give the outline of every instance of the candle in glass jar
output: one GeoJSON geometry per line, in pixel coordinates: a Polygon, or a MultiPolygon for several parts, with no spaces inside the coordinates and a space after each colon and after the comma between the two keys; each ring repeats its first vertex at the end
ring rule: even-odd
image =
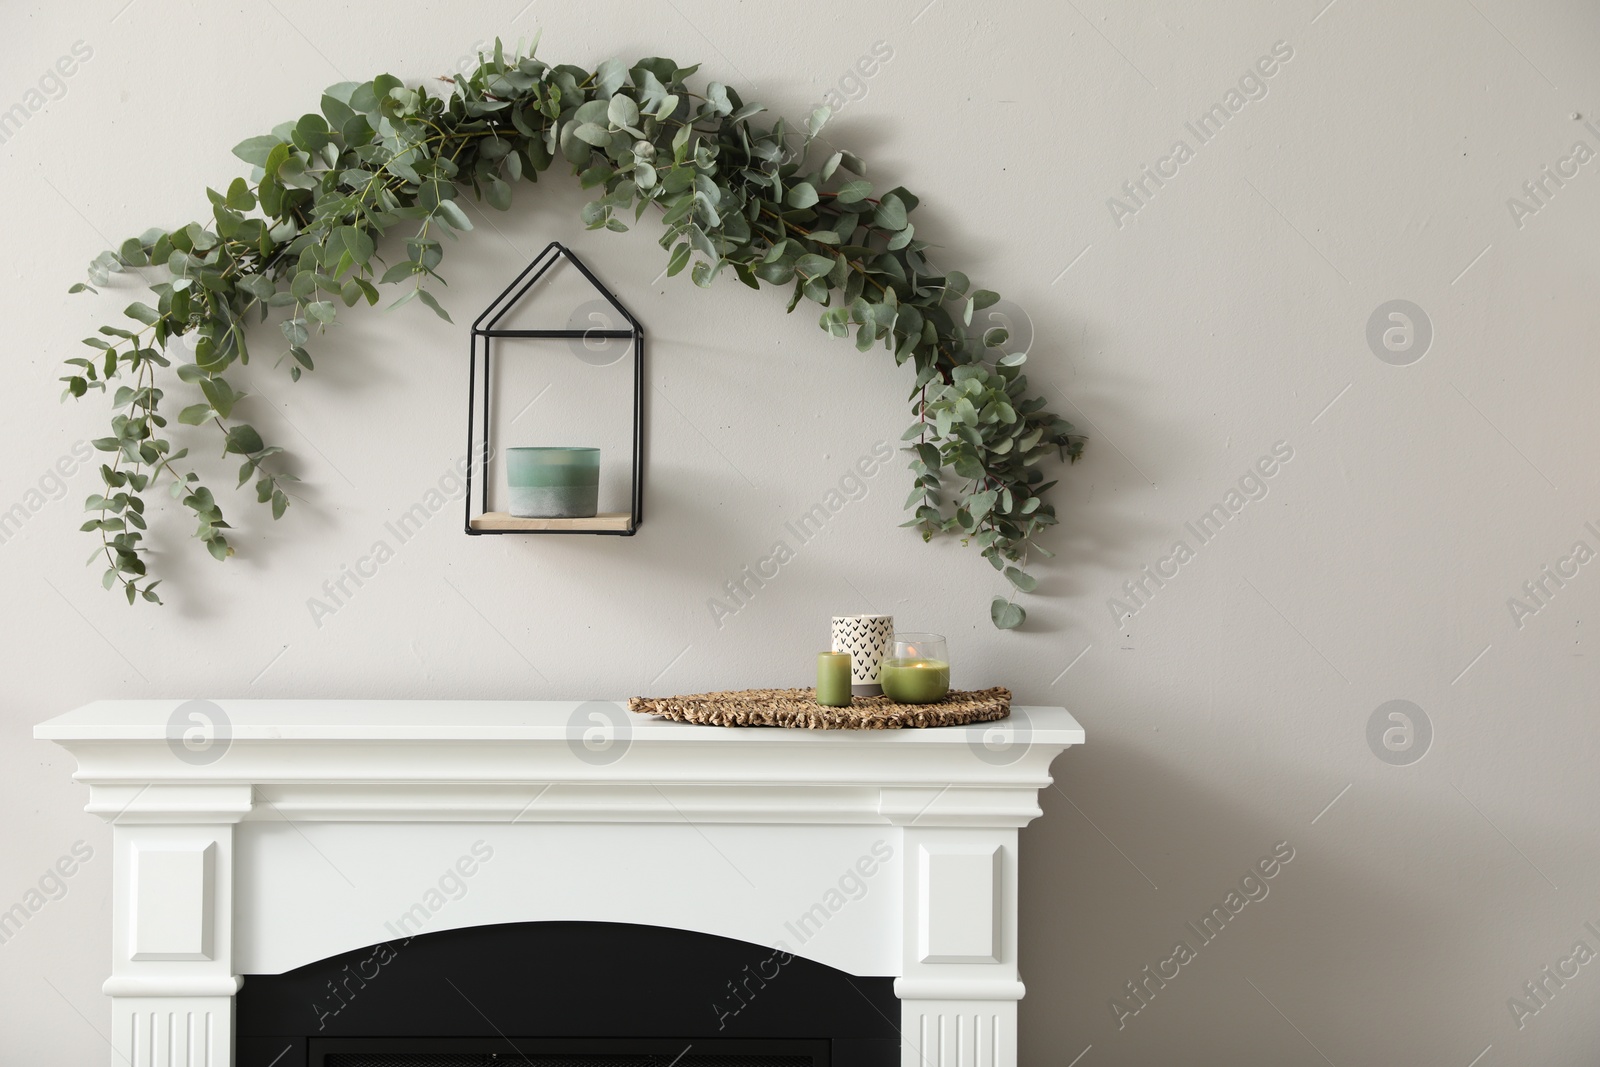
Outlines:
{"type": "Polygon", "coordinates": [[[929,659],[904,658],[890,658],[883,662],[880,674],[884,694],[897,703],[923,704],[937,702],[945,697],[949,689],[950,670],[948,661],[929,659]]]}
{"type": "Polygon", "coordinates": [[[851,674],[851,657],[849,653],[828,651],[819,653],[817,657],[817,674],[816,699],[819,704],[832,707],[842,707],[852,705],[851,674]]]}

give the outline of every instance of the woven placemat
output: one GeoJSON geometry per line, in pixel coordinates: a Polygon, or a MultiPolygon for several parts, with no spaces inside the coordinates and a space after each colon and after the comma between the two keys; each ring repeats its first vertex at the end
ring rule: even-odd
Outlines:
{"type": "Polygon", "coordinates": [[[629,710],[697,724],[731,727],[758,726],[821,729],[888,729],[941,727],[997,720],[1009,715],[1011,696],[1009,689],[997,687],[976,691],[950,691],[942,701],[930,704],[898,704],[886,696],[856,697],[849,707],[828,707],[816,702],[813,689],[762,689],[698,694],[665,698],[630,697],[629,710]]]}

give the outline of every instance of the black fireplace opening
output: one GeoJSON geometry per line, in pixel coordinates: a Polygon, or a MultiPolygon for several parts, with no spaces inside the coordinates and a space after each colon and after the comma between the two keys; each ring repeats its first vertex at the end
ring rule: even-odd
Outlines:
{"type": "Polygon", "coordinates": [[[721,1040],[669,1041],[612,1039],[580,1041],[533,1039],[421,1041],[413,1040],[312,1040],[311,1067],[813,1067],[830,1064],[826,1041],[757,1041],[721,1040]],[[483,1051],[464,1051],[475,1046],[483,1051]]]}
{"type": "Polygon", "coordinates": [[[860,977],[769,947],[697,932],[625,923],[544,922],[494,925],[420,934],[355,950],[278,975],[247,975],[235,1002],[236,1064],[243,1067],[899,1067],[899,1005],[891,977],[860,977]]]}

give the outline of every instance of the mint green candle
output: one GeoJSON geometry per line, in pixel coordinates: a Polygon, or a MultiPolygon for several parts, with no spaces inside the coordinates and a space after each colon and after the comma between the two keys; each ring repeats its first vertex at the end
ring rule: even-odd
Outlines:
{"type": "Polygon", "coordinates": [[[588,447],[512,447],[507,450],[507,474],[510,515],[517,517],[563,518],[595,517],[597,510],[600,450],[588,447]]]}
{"type": "Polygon", "coordinates": [[[828,651],[817,654],[817,667],[816,699],[819,704],[832,707],[850,706],[852,702],[851,677],[851,657],[849,653],[828,651]]]}
{"type": "Polygon", "coordinates": [[[922,704],[938,702],[945,697],[949,689],[950,668],[947,661],[928,659],[891,659],[884,660],[879,674],[884,694],[897,703],[922,704]]]}

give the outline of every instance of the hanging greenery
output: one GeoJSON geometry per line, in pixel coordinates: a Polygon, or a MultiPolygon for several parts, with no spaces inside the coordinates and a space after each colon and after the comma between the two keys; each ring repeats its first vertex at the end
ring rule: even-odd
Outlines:
{"type": "Polygon", "coordinates": [[[974,315],[999,300],[958,272],[934,270],[910,219],[919,199],[903,188],[876,190],[855,155],[813,150],[829,109],[817,109],[802,132],[759,120],[765,110],[719,82],[692,93],[686,82],[696,71],[663,58],[604,62],[594,71],[504,53],[500,43],[443,97],[389,75],[328,88],[317,112],[243,142],[233,151],[254,169],[221,192],[208,189],[212,218],[170,231],[155,228],[96,258],[89,268],[89,292],[122,270],[158,268],[152,300],[127,306],[127,325],[108,325],[84,342],[97,353],[68,360],[65,397],[114,387],[111,435],[100,439],[102,490],[86,500],[106,588],[159,604],[145,552],[146,493],[161,485],[199,521],[195,535],[219,561],[233,554],[222,510],[188,454],[167,438],[167,390],[186,395],[176,421],[212,430],[224,453],[240,459],[238,477],[278,519],[291,503],[275,447],[235,414],[243,394],[230,384],[228,370],[268,345],[251,327],[281,309],[281,342],[270,347],[295,380],[314,367],[310,340],[336,321],[340,307],[380,301],[379,285],[401,287],[390,308],[415,300],[450,319],[432,291],[447,238],[473,227],[459,200],[466,193],[502,212],[510,208],[514,190],[563,159],[597,196],[582,209],[587,228],[625,231],[654,205],[659,211],[670,276],[689,268],[694,283],[706,287],[726,272],[750,287],[789,286],[789,312],[805,300],[822,306],[820,326],[865,352],[879,345],[916,371],[910,398],[916,420],[904,435],[915,485],[906,505],[924,539],[950,533],[974,544],[1014,590],[990,605],[994,625],[1012,629],[1026,618],[1014,595],[1037,584],[1025,568],[1041,531],[1057,522],[1040,462],[1051,455],[1076,459],[1083,439],[1031,389],[1003,328],[973,328],[974,315]]]}

